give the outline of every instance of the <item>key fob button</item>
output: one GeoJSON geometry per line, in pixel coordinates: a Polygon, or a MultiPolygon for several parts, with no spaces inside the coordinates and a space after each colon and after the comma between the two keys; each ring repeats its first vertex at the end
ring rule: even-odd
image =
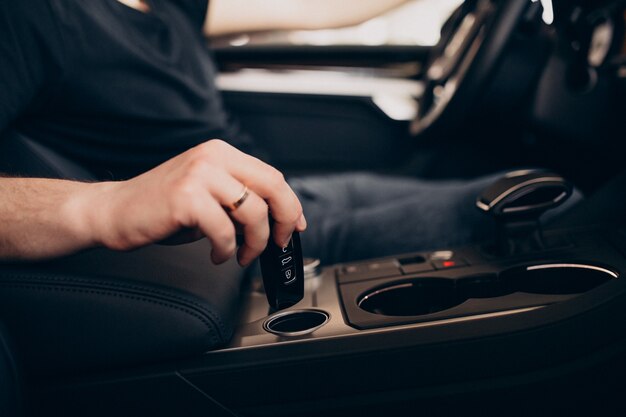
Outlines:
{"type": "Polygon", "coordinates": [[[282,268],[292,265],[294,260],[292,255],[287,255],[279,258],[280,264],[282,268]]]}
{"type": "Polygon", "coordinates": [[[283,283],[285,285],[290,285],[294,283],[296,281],[297,277],[295,266],[291,266],[291,267],[285,269],[281,271],[282,275],[283,283]]]}
{"type": "Polygon", "coordinates": [[[302,251],[298,232],[294,232],[292,238],[286,248],[282,248],[275,244],[271,236],[267,246],[260,258],[261,268],[265,290],[268,302],[273,309],[278,310],[292,306],[302,299],[304,294],[304,279],[302,251]]]}
{"type": "Polygon", "coordinates": [[[285,248],[281,248],[281,252],[284,253],[291,252],[293,249],[293,239],[291,239],[288,244],[285,248]]]}

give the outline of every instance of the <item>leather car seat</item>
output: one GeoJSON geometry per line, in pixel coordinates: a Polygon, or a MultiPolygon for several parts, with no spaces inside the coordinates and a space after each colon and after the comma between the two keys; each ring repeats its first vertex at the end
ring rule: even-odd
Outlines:
{"type": "MultiPolygon", "coordinates": [[[[209,242],[205,239],[194,243],[177,246],[154,245],[130,252],[116,252],[104,249],[94,249],[51,261],[27,263],[0,263],[0,314],[29,375],[77,374],[89,371],[123,367],[196,355],[226,344],[231,336],[237,319],[240,290],[245,273],[234,260],[218,267],[211,263],[209,242]]],[[[78,164],[16,132],[12,132],[0,139],[0,172],[12,175],[90,180],[90,173],[78,164]]]]}
{"type": "Polygon", "coordinates": [[[20,392],[20,383],[18,376],[17,368],[12,350],[10,348],[9,341],[5,333],[2,325],[0,325],[0,416],[7,417],[16,417],[21,415],[20,392]]]}

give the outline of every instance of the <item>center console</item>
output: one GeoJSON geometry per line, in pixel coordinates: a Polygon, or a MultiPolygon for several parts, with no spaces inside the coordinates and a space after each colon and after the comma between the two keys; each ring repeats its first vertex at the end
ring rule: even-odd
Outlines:
{"type": "MultiPolygon", "coordinates": [[[[244,322],[246,338],[262,320],[262,330],[254,340],[262,340],[263,331],[282,338],[344,333],[404,325],[435,325],[440,322],[479,320],[486,317],[517,314],[572,300],[597,288],[617,283],[622,269],[622,255],[609,244],[601,234],[590,232],[553,231],[547,234],[543,231],[539,218],[546,210],[557,207],[572,194],[572,187],[559,175],[543,171],[525,170],[509,173],[486,189],[476,200],[477,207],[495,218],[497,234],[494,242],[471,247],[406,254],[332,266],[320,274],[310,270],[307,277],[296,278],[304,273],[294,273],[292,280],[306,281],[307,298],[292,309],[286,309],[263,320],[268,313],[263,306],[250,305],[251,311],[244,322]]],[[[273,279],[266,261],[263,265],[264,289],[254,285],[258,292],[268,294],[271,308],[277,306],[273,279]]],[[[291,306],[303,296],[301,287],[301,294],[294,299],[293,291],[285,297],[286,306],[291,306]]],[[[248,339],[242,338],[238,343],[242,346],[249,345],[248,339]]],[[[279,270],[279,284],[284,280],[279,270]]]]}
{"type": "Polygon", "coordinates": [[[514,400],[523,411],[527,398],[540,398],[550,393],[545,403],[555,407],[567,402],[575,410],[600,395],[605,395],[619,386],[624,351],[622,330],[626,322],[626,230],[596,227],[542,230],[537,221],[542,212],[559,204],[572,192],[559,177],[526,171],[508,176],[478,198],[478,205],[488,206],[498,225],[494,241],[470,246],[409,253],[329,266],[318,272],[305,261],[304,298],[297,304],[277,312],[268,308],[261,278],[253,279],[246,294],[246,304],[232,342],[223,349],[208,353],[200,360],[182,364],[180,375],[196,388],[245,415],[290,415],[297,410],[297,415],[378,415],[401,410],[408,404],[425,412],[448,413],[502,406],[514,400]],[[601,364],[588,365],[590,354],[601,364]]]}
{"type": "MultiPolygon", "coordinates": [[[[559,200],[563,190],[548,180],[548,191],[521,172],[512,193],[492,193],[493,199],[504,203],[499,214],[514,211],[514,216],[495,217],[500,235],[489,242],[455,248],[442,248],[320,267],[316,261],[304,259],[302,273],[304,292],[300,301],[283,309],[278,301],[270,307],[261,275],[252,277],[244,289],[239,319],[229,343],[219,349],[171,362],[61,382],[45,388],[38,399],[43,410],[63,405],[66,415],[109,415],[120,410],[136,410],[140,415],[148,404],[152,415],[173,415],[169,411],[184,415],[290,416],[405,415],[409,409],[424,415],[501,415],[505,406],[508,414],[524,415],[596,412],[600,400],[605,408],[619,406],[626,363],[626,228],[611,226],[590,226],[543,230],[534,222],[544,202],[559,200]],[[118,398],[118,405],[101,399],[118,398]],[[67,412],[68,403],[76,408],[67,412]]],[[[276,260],[292,255],[278,253],[276,260]]]]}
{"type": "Polygon", "coordinates": [[[305,298],[296,305],[273,314],[268,308],[260,278],[253,280],[247,296],[248,302],[238,330],[230,346],[224,350],[256,347],[285,342],[292,343],[332,337],[365,334],[372,331],[383,332],[439,326],[455,323],[475,323],[490,318],[537,313],[559,305],[571,305],[576,301],[593,299],[598,294],[617,294],[624,285],[621,277],[625,272],[626,233],[622,231],[613,233],[585,229],[576,231],[549,231],[546,236],[566,243],[552,250],[504,257],[494,257],[485,246],[478,246],[405,254],[351,263],[335,265],[305,279],[305,298]]]}
{"type": "Polygon", "coordinates": [[[343,415],[341,405],[360,415],[380,415],[408,402],[411,406],[446,413],[474,407],[501,407],[515,400],[524,410],[526,397],[540,398],[550,392],[545,404],[577,406],[620,387],[624,349],[611,347],[615,343],[623,347],[623,329],[626,324],[626,230],[581,229],[546,232],[546,237],[568,243],[549,251],[494,257],[483,245],[407,254],[331,266],[305,279],[305,297],[295,306],[273,313],[268,308],[260,278],[253,280],[245,298],[247,303],[230,346],[206,354],[202,359],[181,363],[180,375],[193,386],[242,415],[299,415],[343,415]],[[587,364],[591,351],[595,364],[587,364]],[[507,396],[498,397],[503,389],[507,396]]]}

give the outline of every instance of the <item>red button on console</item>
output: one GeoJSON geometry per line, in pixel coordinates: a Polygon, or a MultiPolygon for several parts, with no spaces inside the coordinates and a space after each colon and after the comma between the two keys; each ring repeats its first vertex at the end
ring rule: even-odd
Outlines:
{"type": "Polygon", "coordinates": [[[433,266],[434,264],[435,268],[440,270],[442,269],[446,269],[459,267],[469,265],[463,259],[459,258],[453,258],[455,259],[433,261],[433,266]]]}

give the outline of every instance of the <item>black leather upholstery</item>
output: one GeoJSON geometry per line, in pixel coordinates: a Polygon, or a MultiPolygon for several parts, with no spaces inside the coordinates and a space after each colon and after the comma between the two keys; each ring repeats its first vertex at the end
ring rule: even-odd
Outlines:
{"type": "MultiPolygon", "coordinates": [[[[0,264],[0,314],[24,362],[24,368],[32,374],[65,374],[147,363],[201,353],[226,343],[231,336],[236,319],[240,288],[245,272],[233,261],[218,267],[210,262],[210,247],[206,239],[192,244],[177,246],[152,246],[126,253],[97,249],[48,262],[24,264],[0,264]]],[[[87,179],[89,173],[81,167],[19,135],[2,138],[0,172],[22,175],[87,179]],[[16,158],[8,157],[7,148],[16,158]]]]}
{"type": "Polygon", "coordinates": [[[7,417],[16,417],[21,415],[21,408],[20,383],[12,350],[9,345],[8,339],[4,333],[4,328],[0,324],[0,416],[7,417]]]}
{"type": "Polygon", "coordinates": [[[28,371],[39,374],[78,372],[137,364],[198,354],[224,344],[229,340],[236,318],[242,270],[233,262],[217,267],[210,262],[210,248],[205,240],[177,247],[153,246],[132,252],[122,253],[99,249],[45,263],[0,265],[0,312],[28,371]]]}

